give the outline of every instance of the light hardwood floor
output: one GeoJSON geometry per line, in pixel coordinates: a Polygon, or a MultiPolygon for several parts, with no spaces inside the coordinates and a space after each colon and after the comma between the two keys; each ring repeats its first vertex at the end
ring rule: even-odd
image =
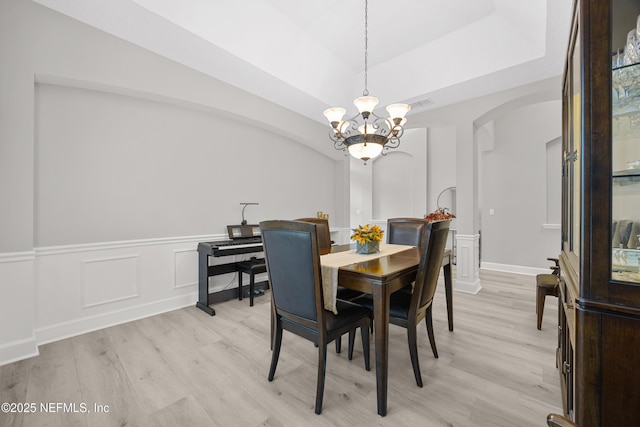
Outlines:
{"type": "Polygon", "coordinates": [[[349,362],[345,351],[336,355],[332,345],[329,351],[323,411],[321,415],[314,414],[317,350],[311,343],[286,332],[274,382],[266,381],[270,362],[269,327],[270,294],[257,298],[253,309],[246,300],[216,304],[216,316],[210,317],[193,306],[41,346],[40,356],[0,367],[0,403],[36,403],[36,413],[0,413],[0,426],[347,426],[545,426],[546,414],[561,411],[559,384],[554,355],[557,338],[557,300],[548,296],[542,331],[536,330],[535,307],[535,280],[533,276],[481,271],[482,289],[476,296],[454,292],[455,332],[448,332],[442,281],[434,305],[434,328],[440,359],[433,358],[424,326],[419,329],[419,351],[424,388],[416,387],[409,358],[405,329],[391,325],[388,412],[385,418],[376,415],[375,366],[372,353],[372,371],[365,372],[359,338],[353,360],[349,362]],[[50,404],[74,404],[79,412],[71,413],[50,404]],[[44,412],[40,404],[46,404],[60,412],[44,412]],[[95,412],[94,404],[101,405],[105,410],[95,412]]]}

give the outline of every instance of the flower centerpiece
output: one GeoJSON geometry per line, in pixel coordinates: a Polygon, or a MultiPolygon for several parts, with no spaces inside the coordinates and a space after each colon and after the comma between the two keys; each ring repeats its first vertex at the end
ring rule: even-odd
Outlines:
{"type": "Polygon", "coordinates": [[[377,225],[370,226],[368,224],[354,229],[350,239],[356,242],[356,253],[365,254],[374,253],[379,251],[379,245],[385,232],[377,225]]]}
{"type": "Polygon", "coordinates": [[[438,208],[433,212],[426,215],[425,214],[425,218],[426,220],[427,218],[428,222],[433,222],[445,220],[449,220],[457,217],[446,208],[438,208]]]}

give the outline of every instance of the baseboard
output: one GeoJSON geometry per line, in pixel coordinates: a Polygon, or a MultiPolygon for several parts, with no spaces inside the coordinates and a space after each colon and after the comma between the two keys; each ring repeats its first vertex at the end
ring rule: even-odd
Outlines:
{"type": "MultiPolygon", "coordinates": [[[[41,345],[124,323],[178,309],[193,305],[197,302],[197,292],[187,294],[120,310],[110,312],[95,316],[86,317],[41,328],[35,330],[37,344],[41,345]]],[[[210,293],[210,301],[214,304],[238,298],[238,288],[233,288],[210,293]]],[[[262,281],[255,284],[255,290],[263,290],[268,288],[268,281],[262,281]]],[[[242,290],[247,292],[250,286],[244,285],[242,290]]]]}
{"type": "Polygon", "coordinates": [[[197,292],[191,293],[149,303],[115,311],[111,311],[100,315],[75,319],[71,321],[36,329],[35,332],[37,344],[40,345],[79,335],[101,329],[147,317],[182,308],[195,304],[197,300],[197,292]]]}
{"type": "Polygon", "coordinates": [[[10,342],[0,346],[0,366],[8,364],[39,355],[39,353],[35,337],[31,337],[31,338],[10,342]]]}
{"type": "Polygon", "coordinates": [[[550,273],[550,269],[514,265],[494,263],[482,262],[481,265],[481,269],[504,272],[514,273],[528,275],[535,275],[539,274],[550,273]]]}
{"type": "Polygon", "coordinates": [[[453,289],[457,291],[475,295],[482,289],[480,280],[478,279],[472,282],[467,282],[460,279],[455,279],[453,289]]]}

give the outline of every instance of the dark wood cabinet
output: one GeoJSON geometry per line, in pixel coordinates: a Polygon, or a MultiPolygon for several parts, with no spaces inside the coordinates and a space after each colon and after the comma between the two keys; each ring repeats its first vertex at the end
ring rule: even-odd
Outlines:
{"type": "Polygon", "coordinates": [[[640,273],[638,263],[640,251],[640,236],[634,236],[640,226],[640,122],[640,61],[629,56],[622,62],[619,52],[624,51],[627,38],[636,28],[640,7],[639,0],[575,0],[563,84],[563,196],[561,274],[557,362],[562,389],[565,414],[580,426],[640,426],[640,273]]]}

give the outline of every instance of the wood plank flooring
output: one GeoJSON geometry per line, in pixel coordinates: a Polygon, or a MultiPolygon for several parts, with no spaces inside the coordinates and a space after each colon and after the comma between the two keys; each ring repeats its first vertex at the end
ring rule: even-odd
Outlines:
{"type": "Polygon", "coordinates": [[[541,332],[536,329],[534,276],[481,271],[482,290],[477,296],[454,292],[455,332],[448,332],[442,277],[434,305],[434,328],[440,359],[433,359],[425,328],[419,328],[419,352],[424,388],[418,388],[413,377],[404,329],[390,325],[390,352],[388,416],[377,416],[375,373],[365,371],[359,337],[352,362],[347,359],[346,350],[337,355],[331,345],[328,357],[323,414],[314,414],[317,350],[311,343],[286,332],[274,382],[266,381],[270,362],[269,327],[270,293],[256,299],[254,308],[245,300],[216,304],[216,316],[210,317],[193,306],[41,346],[40,356],[0,367],[0,403],[36,403],[36,413],[0,413],[0,426],[304,426],[520,426],[544,426],[547,413],[561,412],[558,374],[555,365],[557,299],[548,296],[541,332]]]}

